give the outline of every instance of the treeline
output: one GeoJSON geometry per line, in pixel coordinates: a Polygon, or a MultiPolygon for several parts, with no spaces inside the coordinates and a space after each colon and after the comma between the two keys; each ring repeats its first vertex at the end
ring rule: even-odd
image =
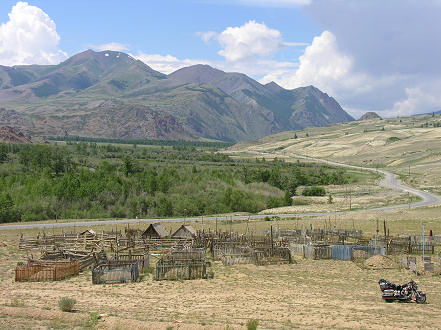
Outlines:
{"type": "Polygon", "coordinates": [[[218,142],[196,141],[170,140],[159,140],[137,139],[106,138],[83,137],[77,136],[68,136],[64,137],[46,137],[46,139],[53,141],[76,142],[91,142],[100,143],[123,144],[140,145],[163,146],[174,146],[212,148],[224,148],[232,146],[235,143],[225,142],[218,142]]]}
{"type": "Polygon", "coordinates": [[[193,147],[125,147],[92,143],[71,143],[67,145],[26,145],[0,144],[0,222],[40,220],[62,218],[101,218],[195,216],[235,212],[258,212],[264,209],[290,205],[298,185],[313,185],[342,184],[351,179],[340,169],[303,163],[293,164],[281,161],[247,160],[237,160],[222,154],[200,150],[193,147]]]}

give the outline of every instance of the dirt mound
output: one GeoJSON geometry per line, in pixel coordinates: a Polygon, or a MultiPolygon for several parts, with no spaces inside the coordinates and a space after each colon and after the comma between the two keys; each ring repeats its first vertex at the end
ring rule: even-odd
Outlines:
{"type": "Polygon", "coordinates": [[[395,268],[398,266],[397,265],[394,261],[387,257],[378,255],[370,258],[364,261],[363,265],[367,268],[372,269],[388,269],[395,268]]]}

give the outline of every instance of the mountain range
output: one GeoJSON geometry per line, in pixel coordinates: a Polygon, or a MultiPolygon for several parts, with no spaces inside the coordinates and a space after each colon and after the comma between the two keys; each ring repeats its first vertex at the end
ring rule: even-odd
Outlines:
{"type": "Polygon", "coordinates": [[[96,52],[88,50],[72,57],[57,65],[0,66],[0,126],[8,125],[36,135],[55,136],[77,135],[95,137],[164,139],[237,141],[255,139],[277,132],[314,126],[323,126],[339,122],[352,121],[352,117],[343,110],[336,100],[312,86],[286,90],[273,82],[264,85],[241,73],[227,73],[206,65],[196,65],[184,68],[168,75],[157,72],[144,63],[124,53],[111,51],[96,52]]]}

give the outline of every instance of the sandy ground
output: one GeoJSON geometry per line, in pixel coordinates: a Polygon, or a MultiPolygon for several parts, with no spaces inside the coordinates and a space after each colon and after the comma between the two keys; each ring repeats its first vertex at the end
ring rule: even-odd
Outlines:
{"type": "Polygon", "coordinates": [[[260,329],[327,328],[387,329],[424,327],[438,329],[441,325],[441,276],[426,275],[415,277],[409,271],[397,269],[375,270],[362,269],[352,262],[327,260],[317,261],[298,259],[295,264],[263,266],[241,265],[226,267],[215,261],[211,269],[215,274],[214,279],[186,281],[154,281],[151,274],[147,274],[140,283],[109,285],[92,285],[90,270],[66,281],[39,283],[14,283],[12,270],[22,254],[14,247],[13,240],[7,241],[3,236],[2,241],[8,246],[0,246],[0,291],[0,328],[81,328],[94,327],[102,329],[245,329],[249,319],[258,319],[260,329]],[[377,282],[380,277],[399,283],[409,281],[413,276],[422,290],[427,292],[428,304],[424,305],[396,303],[390,304],[382,302],[377,282]],[[64,313],[59,310],[57,303],[61,297],[71,297],[77,300],[74,313],[64,313]],[[96,324],[91,321],[90,312],[105,314],[96,324]]]}
{"type": "Polygon", "coordinates": [[[310,212],[329,212],[344,211],[362,209],[376,208],[389,205],[404,204],[409,201],[408,195],[398,191],[390,189],[384,189],[370,185],[361,186],[345,185],[346,191],[340,188],[330,186],[325,188],[328,194],[332,195],[332,203],[329,203],[329,196],[317,197],[293,196],[293,205],[289,206],[263,210],[260,214],[307,213],[310,212]]]}

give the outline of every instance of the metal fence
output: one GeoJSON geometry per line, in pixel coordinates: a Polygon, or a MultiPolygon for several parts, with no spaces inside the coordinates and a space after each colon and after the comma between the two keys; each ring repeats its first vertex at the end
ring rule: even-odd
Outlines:
{"type": "Polygon", "coordinates": [[[333,245],[331,246],[332,250],[332,258],[335,260],[352,260],[353,258],[353,245],[333,245]]]}

